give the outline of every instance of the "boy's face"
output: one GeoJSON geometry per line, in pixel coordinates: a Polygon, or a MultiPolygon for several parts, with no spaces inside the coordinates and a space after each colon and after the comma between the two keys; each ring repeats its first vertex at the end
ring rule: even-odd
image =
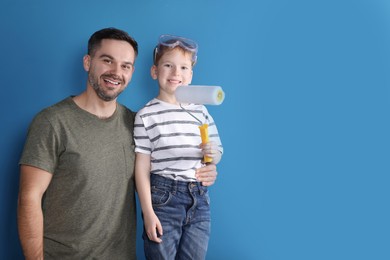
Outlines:
{"type": "Polygon", "coordinates": [[[164,53],[159,61],[157,66],[153,65],[151,69],[151,74],[152,78],[157,80],[160,88],[160,95],[173,95],[177,87],[183,85],[188,85],[191,83],[193,74],[192,67],[192,53],[183,51],[181,48],[176,47],[175,49],[169,50],[164,53]]]}

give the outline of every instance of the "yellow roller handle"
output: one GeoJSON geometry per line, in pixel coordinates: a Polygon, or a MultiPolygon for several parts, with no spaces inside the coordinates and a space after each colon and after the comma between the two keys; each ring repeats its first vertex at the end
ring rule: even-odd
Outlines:
{"type": "MultiPolygon", "coordinates": [[[[200,126],[199,125],[200,132],[202,143],[203,144],[207,143],[209,142],[208,129],[208,124],[204,124],[200,126]]],[[[204,156],[204,162],[206,163],[208,163],[212,162],[212,158],[207,156],[204,156]]]]}

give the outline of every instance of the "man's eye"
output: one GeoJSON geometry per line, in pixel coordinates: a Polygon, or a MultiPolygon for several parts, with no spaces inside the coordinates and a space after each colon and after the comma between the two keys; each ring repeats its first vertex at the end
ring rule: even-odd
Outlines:
{"type": "Polygon", "coordinates": [[[108,64],[111,64],[113,62],[111,60],[107,59],[105,59],[104,62],[108,64]]]}

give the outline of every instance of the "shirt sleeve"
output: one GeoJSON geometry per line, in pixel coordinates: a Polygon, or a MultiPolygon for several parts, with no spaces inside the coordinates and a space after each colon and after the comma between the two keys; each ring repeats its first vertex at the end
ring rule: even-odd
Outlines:
{"type": "Polygon", "coordinates": [[[142,110],[136,114],[135,118],[134,131],[135,151],[140,153],[147,154],[151,154],[151,143],[144,124],[141,114],[142,114],[142,110]]]}
{"type": "Polygon", "coordinates": [[[56,133],[47,117],[45,112],[41,112],[35,117],[30,126],[28,132],[27,137],[19,164],[22,165],[28,165],[36,167],[51,173],[54,173],[58,160],[59,156],[59,152],[60,146],[59,139],[56,133]]]}

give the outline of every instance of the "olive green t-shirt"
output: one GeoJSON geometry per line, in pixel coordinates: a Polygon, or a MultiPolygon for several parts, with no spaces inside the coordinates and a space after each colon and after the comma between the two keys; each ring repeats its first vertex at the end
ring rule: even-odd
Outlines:
{"type": "Polygon", "coordinates": [[[109,119],[100,119],[77,106],[70,97],[40,112],[34,119],[30,126],[25,146],[20,160],[20,164],[33,166],[44,170],[53,174],[51,183],[44,195],[42,205],[44,217],[44,243],[45,259],[135,259],[136,223],[134,184],[134,158],[133,127],[134,113],[119,103],[115,112],[109,119]]]}

